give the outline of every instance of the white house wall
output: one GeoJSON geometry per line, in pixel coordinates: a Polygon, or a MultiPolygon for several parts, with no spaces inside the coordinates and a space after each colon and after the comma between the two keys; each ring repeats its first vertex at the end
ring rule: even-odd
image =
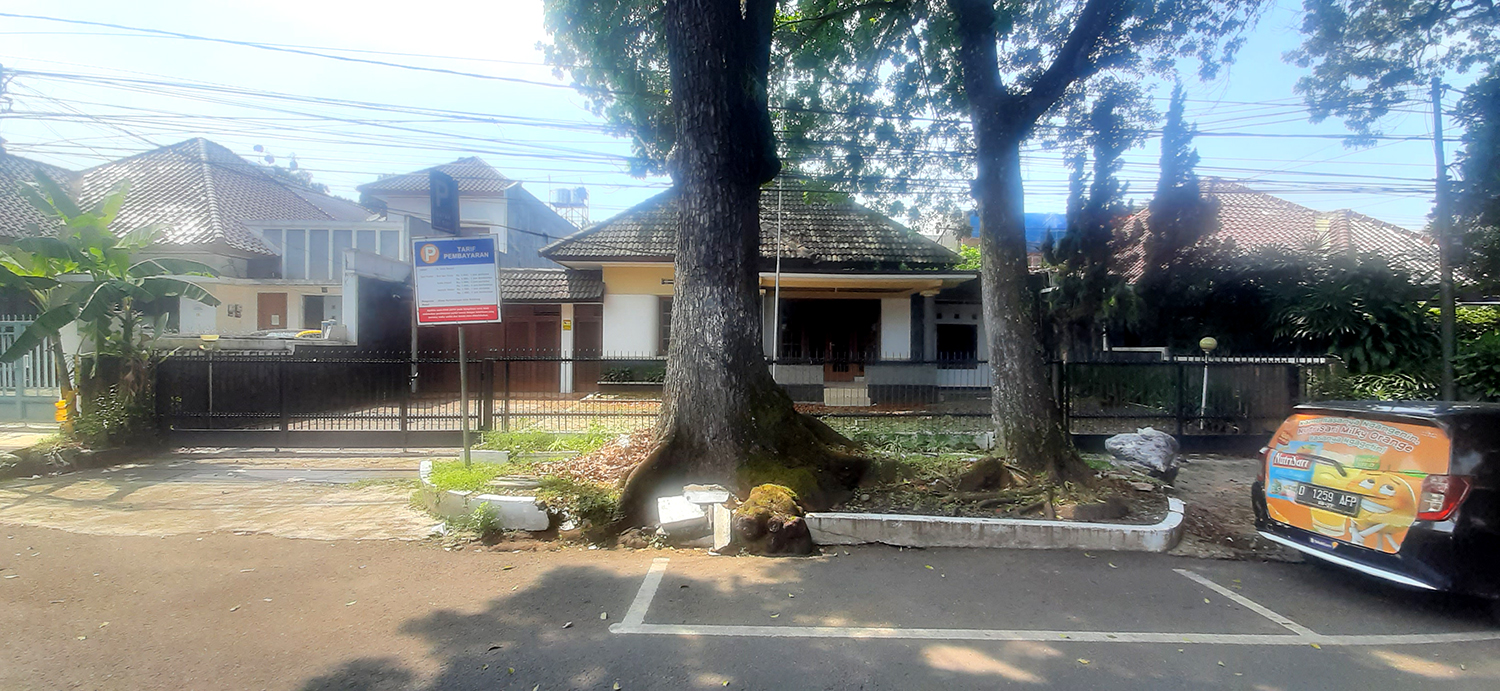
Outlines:
{"type": "MultiPolygon", "coordinates": [[[[485,226],[495,229],[499,251],[503,253],[509,250],[506,246],[508,233],[504,231],[508,224],[507,201],[504,197],[466,197],[460,196],[460,226],[485,226]]],[[[387,213],[394,216],[413,217],[425,223],[430,223],[431,215],[429,196],[394,196],[384,197],[387,207],[387,213]]],[[[411,239],[408,232],[407,245],[411,239]]]]}
{"type": "Polygon", "coordinates": [[[911,355],[911,304],[909,296],[903,295],[899,297],[881,299],[880,336],[880,359],[893,360],[909,359],[911,355]]]}
{"type": "Polygon", "coordinates": [[[653,295],[629,294],[606,294],[603,299],[602,349],[606,356],[655,356],[658,346],[658,326],[660,307],[660,297],[653,295]]]}

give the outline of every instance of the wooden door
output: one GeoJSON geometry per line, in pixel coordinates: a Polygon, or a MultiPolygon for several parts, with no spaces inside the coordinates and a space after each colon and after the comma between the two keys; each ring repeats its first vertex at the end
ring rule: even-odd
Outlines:
{"type": "Polygon", "coordinates": [[[257,293],[257,329],[263,331],[268,330],[289,328],[287,321],[287,293],[257,293]]]}

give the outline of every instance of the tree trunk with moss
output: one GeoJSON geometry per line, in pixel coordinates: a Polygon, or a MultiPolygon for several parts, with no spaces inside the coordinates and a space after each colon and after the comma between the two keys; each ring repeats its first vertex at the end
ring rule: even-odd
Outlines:
{"type": "Polygon", "coordinates": [[[672,0],[666,4],[665,16],[673,105],[679,135],[671,163],[679,203],[673,308],[662,412],[658,422],[656,447],[628,478],[621,500],[621,528],[648,523],[654,518],[654,499],[689,482],[720,483],[743,492],[763,482],[791,485],[810,505],[828,504],[840,489],[854,485],[863,469],[860,462],[837,448],[848,442],[818,420],[798,413],[788,395],[773,381],[762,352],[759,282],[759,190],[780,170],[765,95],[775,0],[672,0]]]}

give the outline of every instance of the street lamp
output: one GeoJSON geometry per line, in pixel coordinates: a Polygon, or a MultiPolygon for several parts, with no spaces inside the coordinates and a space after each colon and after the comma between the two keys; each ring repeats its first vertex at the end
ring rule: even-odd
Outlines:
{"type": "Polygon", "coordinates": [[[1200,340],[1198,345],[1204,354],[1204,365],[1202,390],[1200,404],[1200,430],[1204,428],[1205,422],[1208,385],[1209,359],[1211,352],[1217,348],[1218,344],[1217,340],[1210,336],[1206,336],[1200,340]]]}

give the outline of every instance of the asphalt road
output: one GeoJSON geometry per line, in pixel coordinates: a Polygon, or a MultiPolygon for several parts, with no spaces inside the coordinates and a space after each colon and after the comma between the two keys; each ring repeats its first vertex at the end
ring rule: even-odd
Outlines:
{"type": "Polygon", "coordinates": [[[1152,554],[856,548],[813,559],[727,558],[695,552],[564,549],[559,551],[446,550],[431,543],[301,540],[217,533],[159,538],[90,536],[40,528],[0,527],[0,688],[387,689],[757,689],[1231,688],[1242,689],[1500,688],[1500,631],[1471,600],[1405,592],[1336,571],[1304,565],[1193,560],[1152,554]]]}

